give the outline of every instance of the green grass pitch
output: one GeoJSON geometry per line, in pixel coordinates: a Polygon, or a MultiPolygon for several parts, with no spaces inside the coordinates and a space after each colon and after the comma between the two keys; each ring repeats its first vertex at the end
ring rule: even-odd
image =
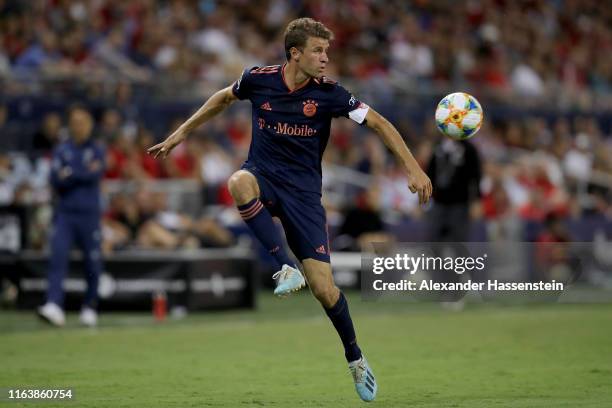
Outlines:
{"type": "MultiPolygon", "coordinates": [[[[353,407],[362,404],[355,393],[337,335],[317,303],[305,292],[280,301],[265,290],[260,296],[259,310],[191,315],[185,319],[158,324],[147,314],[102,314],[99,329],[78,328],[76,315],[70,315],[67,329],[59,330],[46,327],[30,313],[0,311],[0,387],[73,387],[76,401],[33,403],[0,402],[0,406],[83,407],[353,407]]],[[[363,302],[357,293],[349,293],[349,300],[360,343],[373,368],[379,384],[379,394],[374,407],[612,407],[612,305],[573,305],[507,306],[474,305],[460,312],[449,312],[436,305],[363,302]]]]}

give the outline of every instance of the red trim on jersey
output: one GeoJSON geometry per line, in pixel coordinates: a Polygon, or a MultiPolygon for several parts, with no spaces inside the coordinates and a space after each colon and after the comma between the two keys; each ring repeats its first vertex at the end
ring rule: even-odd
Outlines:
{"type": "Polygon", "coordinates": [[[253,74],[270,74],[277,73],[279,69],[279,65],[275,65],[273,66],[268,66],[251,70],[250,73],[253,74]]]}
{"type": "Polygon", "coordinates": [[[303,88],[311,82],[309,81],[313,78],[309,76],[308,80],[303,83],[303,84],[292,90],[290,88],[285,79],[284,72],[285,72],[285,68],[287,64],[286,63],[282,66],[281,70],[282,78],[284,84],[290,93],[292,93],[298,90],[303,88]]]}

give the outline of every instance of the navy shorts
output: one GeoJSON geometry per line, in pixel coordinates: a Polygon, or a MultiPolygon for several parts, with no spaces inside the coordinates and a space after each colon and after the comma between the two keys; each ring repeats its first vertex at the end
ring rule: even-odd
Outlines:
{"type": "Polygon", "coordinates": [[[244,167],[243,169],[250,172],[256,177],[260,190],[260,200],[268,210],[272,216],[280,218],[289,246],[299,261],[310,258],[327,263],[330,263],[330,253],[328,231],[325,210],[321,203],[321,194],[311,192],[297,191],[289,186],[276,183],[267,178],[255,169],[244,167]]]}

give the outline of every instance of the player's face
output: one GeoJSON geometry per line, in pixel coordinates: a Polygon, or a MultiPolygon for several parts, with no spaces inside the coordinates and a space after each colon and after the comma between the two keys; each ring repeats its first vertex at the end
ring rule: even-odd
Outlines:
{"type": "Polygon", "coordinates": [[[316,78],[323,77],[326,66],[329,61],[327,53],[329,48],[329,41],[325,39],[316,37],[309,37],[303,50],[299,56],[298,63],[299,68],[305,73],[310,76],[316,78]]]}
{"type": "Polygon", "coordinates": [[[93,125],[91,117],[88,113],[82,110],[76,110],[71,113],[69,124],[71,134],[76,143],[82,143],[86,141],[89,137],[91,133],[93,125]]]}

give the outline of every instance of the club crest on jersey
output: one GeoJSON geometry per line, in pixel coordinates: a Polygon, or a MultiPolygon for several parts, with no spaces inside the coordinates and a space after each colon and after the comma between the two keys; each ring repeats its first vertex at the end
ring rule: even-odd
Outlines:
{"type": "Polygon", "coordinates": [[[303,112],[305,116],[310,117],[311,117],[315,115],[317,110],[318,104],[316,101],[310,99],[303,102],[303,112]]]}

